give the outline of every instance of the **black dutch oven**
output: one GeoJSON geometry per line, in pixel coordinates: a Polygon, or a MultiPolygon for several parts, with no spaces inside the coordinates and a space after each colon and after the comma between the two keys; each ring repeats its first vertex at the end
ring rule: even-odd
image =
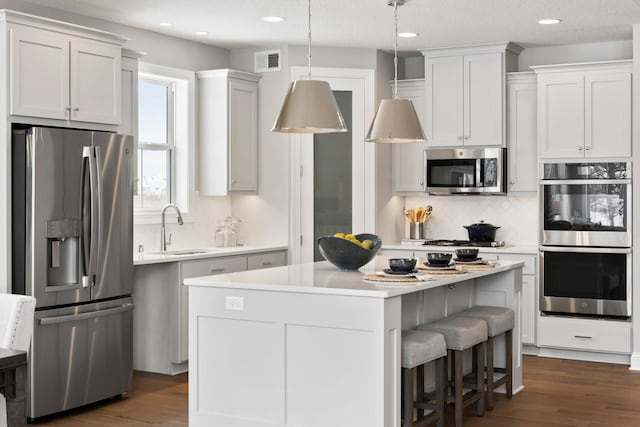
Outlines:
{"type": "Polygon", "coordinates": [[[496,230],[500,228],[499,226],[495,226],[490,224],[484,223],[484,220],[479,222],[468,226],[463,226],[468,232],[468,237],[471,242],[491,242],[495,241],[496,230]]]}

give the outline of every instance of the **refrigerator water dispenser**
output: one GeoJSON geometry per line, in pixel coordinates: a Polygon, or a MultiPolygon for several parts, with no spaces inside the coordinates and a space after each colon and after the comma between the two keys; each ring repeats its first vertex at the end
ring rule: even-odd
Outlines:
{"type": "Polygon", "coordinates": [[[81,225],[80,221],[68,219],[47,221],[47,246],[48,250],[47,277],[47,286],[55,286],[77,284],[79,283],[79,264],[80,256],[79,249],[80,245],[81,225]]]}

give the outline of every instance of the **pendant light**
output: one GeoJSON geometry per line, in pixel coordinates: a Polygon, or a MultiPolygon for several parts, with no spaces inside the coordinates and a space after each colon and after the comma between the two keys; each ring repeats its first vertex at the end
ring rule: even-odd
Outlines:
{"type": "Polygon", "coordinates": [[[397,8],[405,3],[405,0],[389,0],[387,4],[394,7],[395,38],[394,61],[394,92],[393,99],[383,99],[380,103],[365,140],[370,142],[385,143],[405,143],[426,142],[426,138],[423,131],[414,107],[412,101],[408,99],[399,99],[397,93],[398,45],[398,25],[397,8]]]}
{"type": "Polygon", "coordinates": [[[290,87],[274,125],[271,131],[287,133],[321,133],[344,132],[348,131],[334,96],[327,81],[311,80],[311,0],[308,0],[308,72],[307,79],[294,81],[290,87]]]}

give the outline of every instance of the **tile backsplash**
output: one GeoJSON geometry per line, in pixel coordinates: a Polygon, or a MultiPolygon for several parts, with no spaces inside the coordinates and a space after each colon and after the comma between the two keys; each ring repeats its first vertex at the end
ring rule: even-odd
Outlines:
{"type": "Polygon", "coordinates": [[[462,226],[473,224],[482,220],[496,226],[500,226],[496,234],[496,240],[501,240],[510,245],[537,245],[539,231],[538,216],[538,201],[535,193],[521,195],[495,196],[437,196],[405,197],[405,204],[407,208],[412,208],[429,205],[433,206],[433,213],[427,224],[426,233],[428,239],[468,239],[467,230],[462,226]]]}

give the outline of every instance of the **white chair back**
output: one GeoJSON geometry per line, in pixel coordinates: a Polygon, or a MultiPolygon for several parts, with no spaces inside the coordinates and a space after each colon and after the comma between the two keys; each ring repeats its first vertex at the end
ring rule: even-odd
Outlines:
{"type": "Polygon", "coordinates": [[[0,294],[0,348],[5,348],[22,351],[29,351],[30,343],[33,332],[34,314],[36,302],[35,298],[29,296],[9,294],[0,294]]]}

